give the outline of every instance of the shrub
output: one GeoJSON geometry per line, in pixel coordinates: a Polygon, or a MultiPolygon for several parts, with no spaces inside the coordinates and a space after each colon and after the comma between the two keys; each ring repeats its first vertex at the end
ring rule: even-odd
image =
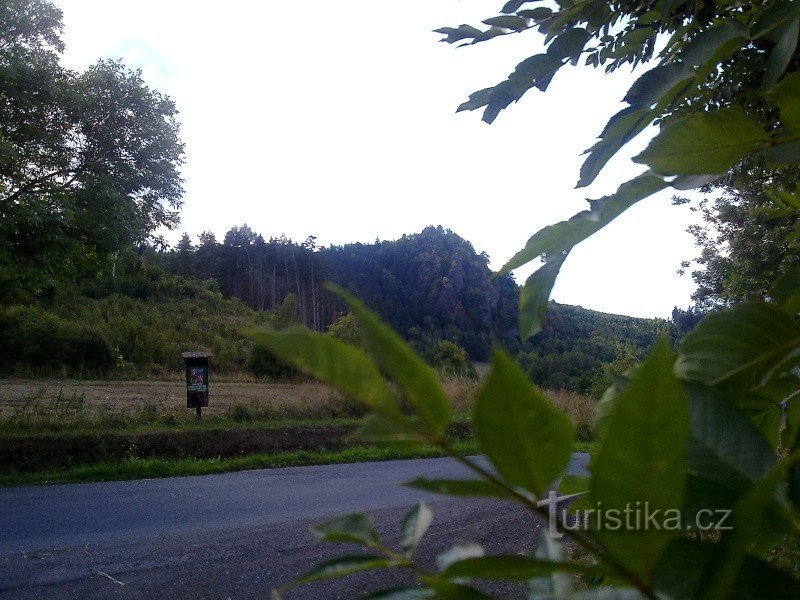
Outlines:
{"type": "Polygon", "coordinates": [[[261,344],[256,343],[252,347],[249,355],[248,364],[248,368],[253,375],[257,377],[264,377],[274,379],[293,378],[298,376],[299,372],[291,366],[277,359],[274,354],[261,344]]]}
{"type": "Polygon", "coordinates": [[[16,364],[35,368],[64,366],[73,371],[107,372],[116,364],[117,356],[110,342],[95,328],[66,321],[51,313],[40,309],[27,307],[12,307],[0,314],[0,369],[11,372],[16,364]]]}
{"type": "Polygon", "coordinates": [[[352,313],[347,313],[339,318],[336,322],[331,325],[328,330],[328,334],[335,338],[357,347],[362,347],[362,333],[357,321],[352,313]]]}
{"type": "Polygon", "coordinates": [[[465,350],[456,344],[446,340],[440,340],[437,345],[436,353],[434,356],[434,365],[445,377],[456,377],[461,376],[473,378],[477,378],[477,373],[465,350]]]}
{"type": "Polygon", "coordinates": [[[249,422],[254,419],[252,410],[248,406],[241,404],[235,404],[228,408],[228,417],[235,422],[249,422]]]}

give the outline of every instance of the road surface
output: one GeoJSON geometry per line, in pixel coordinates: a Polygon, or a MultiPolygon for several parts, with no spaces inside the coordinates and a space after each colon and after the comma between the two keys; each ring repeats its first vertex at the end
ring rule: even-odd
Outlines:
{"type": "MultiPolygon", "coordinates": [[[[426,562],[455,541],[478,541],[490,551],[516,552],[530,548],[538,524],[523,509],[490,500],[456,501],[401,486],[413,477],[452,478],[469,476],[464,467],[451,459],[444,458],[288,468],[193,477],[0,489],[0,598],[269,598],[269,590],[311,567],[316,562],[349,551],[353,548],[316,542],[306,529],[310,524],[347,512],[366,511],[374,516],[379,530],[388,542],[396,541],[398,523],[405,511],[422,498],[432,504],[436,517],[421,557],[426,562]]],[[[300,589],[290,598],[354,598],[374,587],[374,577],[362,576],[343,582],[319,584],[300,589]]],[[[585,471],[589,456],[576,453],[570,470],[585,471]]],[[[389,575],[380,580],[394,584],[405,581],[403,575],[389,575]]]]}

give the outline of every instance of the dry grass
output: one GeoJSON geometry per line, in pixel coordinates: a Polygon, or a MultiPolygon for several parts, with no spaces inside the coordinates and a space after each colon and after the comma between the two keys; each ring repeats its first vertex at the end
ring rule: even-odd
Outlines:
{"type": "MultiPolygon", "coordinates": [[[[173,425],[194,420],[194,410],[186,408],[185,384],[181,381],[87,381],[65,380],[0,380],[0,429],[48,430],[107,427],[114,428],[134,428],[145,425],[173,425]]],[[[315,382],[278,383],[274,382],[220,382],[212,379],[210,387],[210,406],[203,410],[204,418],[212,420],[229,420],[239,422],[279,420],[322,420],[358,417],[365,413],[363,408],[326,385],[315,382]]],[[[554,404],[572,419],[581,441],[590,441],[593,437],[592,419],[596,402],[587,396],[568,391],[547,391],[548,395],[554,404]]],[[[469,418],[481,381],[466,377],[444,380],[444,387],[459,420],[469,418]]]]}
{"type": "MultiPolygon", "coordinates": [[[[8,380],[0,382],[0,429],[7,431],[25,431],[111,428],[135,429],[144,426],[172,426],[195,421],[194,410],[186,408],[185,384],[181,382],[38,380],[8,380]]],[[[361,416],[364,412],[361,406],[325,385],[313,382],[291,383],[224,383],[212,381],[210,387],[210,406],[203,409],[204,421],[301,421],[339,419],[361,416]]]]}
{"type": "MultiPolygon", "coordinates": [[[[561,390],[545,390],[546,395],[550,398],[554,405],[569,416],[577,431],[579,440],[584,441],[591,441],[594,437],[593,421],[594,413],[597,402],[590,397],[576,392],[561,390]]],[[[468,378],[454,378],[444,381],[445,391],[452,401],[454,409],[459,414],[466,415],[470,413],[481,381],[468,378]]]]}
{"type": "MultiPolygon", "coordinates": [[[[0,381],[0,415],[8,416],[33,398],[38,398],[45,403],[53,403],[60,397],[82,397],[84,405],[88,407],[103,407],[111,412],[121,412],[150,403],[166,410],[186,410],[186,390],[184,381],[89,381],[67,380],[8,380],[0,381]]],[[[212,379],[210,386],[210,405],[203,413],[221,414],[238,404],[267,406],[274,409],[291,408],[303,413],[311,413],[315,408],[335,400],[338,395],[328,386],[313,382],[292,383],[254,382],[220,382],[212,379]]]]}

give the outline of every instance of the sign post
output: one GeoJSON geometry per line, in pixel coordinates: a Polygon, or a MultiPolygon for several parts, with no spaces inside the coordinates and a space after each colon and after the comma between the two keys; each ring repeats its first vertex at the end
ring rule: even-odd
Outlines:
{"type": "Polygon", "coordinates": [[[201,418],[202,407],[207,407],[209,402],[208,385],[209,387],[209,359],[213,354],[206,352],[185,352],[181,354],[185,362],[187,393],[187,408],[195,408],[197,417],[201,418]]]}

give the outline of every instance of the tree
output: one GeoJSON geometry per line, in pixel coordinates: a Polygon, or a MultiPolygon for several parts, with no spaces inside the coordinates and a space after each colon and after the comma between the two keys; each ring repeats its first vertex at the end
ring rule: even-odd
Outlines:
{"type": "MultiPolygon", "coordinates": [[[[699,309],[706,310],[750,300],[764,300],[770,298],[770,291],[780,276],[793,266],[800,263],[800,232],[800,204],[793,195],[772,193],[772,199],[764,191],[751,191],[739,192],[732,190],[711,202],[705,197],[694,209],[702,214],[704,225],[692,225],[689,229],[701,254],[693,261],[699,268],[690,273],[698,286],[692,297],[699,309]]],[[[692,263],[686,260],[682,270],[688,269],[692,263]]]]}
{"type": "MultiPolygon", "coordinates": [[[[800,266],[794,265],[769,290],[769,302],[742,303],[706,316],[673,350],[665,336],[638,369],[617,376],[600,404],[600,438],[588,478],[563,477],[575,435],[566,416],[558,412],[504,353],[498,351],[477,398],[471,421],[475,437],[491,468],[460,454],[446,436],[453,410],[434,373],[359,301],[341,292],[363,330],[367,353],[308,332],[265,333],[258,337],[273,352],[358,399],[374,411],[360,431],[364,439],[427,444],[461,462],[474,479],[409,481],[409,486],[445,495],[487,497],[517,504],[549,521],[550,527],[529,554],[484,556],[480,546],[456,546],[439,557],[435,570],[415,560],[415,553],[434,517],[424,502],[408,512],[401,524],[398,548],[386,545],[366,515],[348,515],[314,527],[319,540],[355,543],[363,553],[329,561],[294,581],[294,585],[374,569],[410,569],[421,586],[377,592],[376,598],[486,598],[475,580],[525,581],[527,598],[659,598],[798,597],[800,582],[770,554],[781,543],[800,541],[800,387],[796,373],[800,363],[800,266]],[[579,492],[591,508],[570,524],[568,511],[541,500],[561,477],[562,492],[579,492]],[[720,510],[730,517],[727,525],[704,535],[699,515],[720,510]],[[560,537],[566,537],[593,560],[573,560],[560,537]],[[577,591],[571,586],[578,575],[587,589],[577,591]],[[655,520],[641,521],[643,506],[655,520]],[[782,428],[781,406],[788,407],[782,428]]],[[[635,81],[625,98],[628,106],[612,118],[582,167],[580,185],[590,183],[610,157],[654,120],[661,123],[661,131],[635,160],[649,169],[570,220],[540,230],[504,268],[504,272],[543,257],[543,264],[526,283],[520,299],[521,332],[526,338],[538,332],[555,279],[570,250],[641,199],[667,187],[692,188],[729,178],[735,182],[760,179],[767,193],[795,198],[789,175],[800,163],[800,75],[797,48],[800,31],[800,2],[596,2],[592,0],[559,0],[554,9],[520,0],[508,0],[501,15],[486,20],[487,30],[464,25],[440,30],[449,42],[468,40],[474,43],[535,28],[546,36],[547,51],[521,62],[507,81],[473,94],[463,108],[482,108],[487,122],[531,88],[545,89],[558,70],[585,57],[588,64],[612,68],[659,59],[659,64],[635,81]]]]}
{"type": "Polygon", "coordinates": [[[194,271],[194,254],[195,250],[188,234],[184,232],[176,247],[176,272],[185,277],[189,277],[193,275],[194,271]]]}
{"type": "Polygon", "coordinates": [[[72,72],[58,65],[61,51],[61,12],[47,0],[13,0],[0,7],[0,199],[0,264],[2,271],[0,286],[5,292],[22,287],[34,291],[49,280],[97,269],[105,257],[127,246],[147,239],[159,227],[175,227],[183,191],[179,170],[184,150],[179,139],[175,105],[169,98],[145,86],[139,71],[131,71],[117,61],[100,61],[83,73],[72,72]]]}
{"type": "Polygon", "coordinates": [[[357,347],[362,347],[362,332],[354,315],[348,313],[339,317],[329,328],[327,333],[332,337],[357,347]]]}

